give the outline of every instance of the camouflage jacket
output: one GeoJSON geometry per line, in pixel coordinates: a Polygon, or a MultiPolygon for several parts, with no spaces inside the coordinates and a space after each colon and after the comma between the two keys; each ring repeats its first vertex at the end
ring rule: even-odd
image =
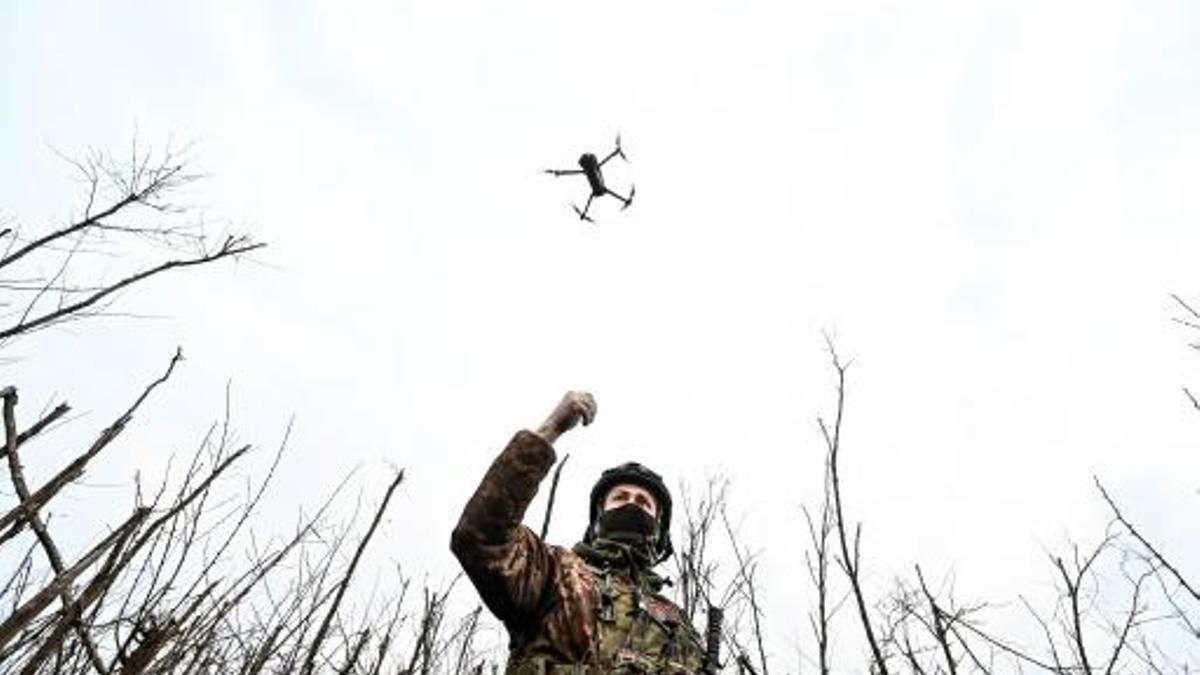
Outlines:
{"type": "Polygon", "coordinates": [[[696,633],[678,607],[658,593],[663,581],[645,565],[631,564],[635,558],[617,544],[601,540],[590,546],[579,544],[573,550],[546,544],[521,521],[541,482],[556,461],[553,447],[531,431],[519,431],[493,463],[464,510],[451,539],[451,548],[490,611],[505,624],[510,637],[508,675],[540,675],[554,673],[699,673],[704,650],[696,633]]]}

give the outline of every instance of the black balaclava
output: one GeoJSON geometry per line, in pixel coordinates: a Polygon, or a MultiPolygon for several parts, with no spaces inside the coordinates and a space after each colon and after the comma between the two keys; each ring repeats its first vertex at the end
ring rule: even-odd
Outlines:
{"type": "Polygon", "coordinates": [[[595,532],[598,537],[629,544],[645,544],[656,538],[658,520],[636,504],[628,503],[619,507],[604,511],[597,517],[595,532]]]}

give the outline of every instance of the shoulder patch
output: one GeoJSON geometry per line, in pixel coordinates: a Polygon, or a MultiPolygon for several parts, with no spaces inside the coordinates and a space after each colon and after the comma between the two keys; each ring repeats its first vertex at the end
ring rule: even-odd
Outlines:
{"type": "Polygon", "coordinates": [[[684,623],[683,611],[673,603],[660,596],[655,595],[651,595],[645,598],[646,609],[653,618],[664,623],[684,623]]]}

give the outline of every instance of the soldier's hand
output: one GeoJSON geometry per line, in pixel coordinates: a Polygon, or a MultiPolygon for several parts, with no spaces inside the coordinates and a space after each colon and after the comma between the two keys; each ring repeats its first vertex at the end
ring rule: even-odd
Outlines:
{"type": "Polygon", "coordinates": [[[591,393],[582,391],[568,391],[542,425],[535,432],[550,443],[554,443],[559,436],[580,423],[586,426],[593,421],[598,407],[591,393]]]}

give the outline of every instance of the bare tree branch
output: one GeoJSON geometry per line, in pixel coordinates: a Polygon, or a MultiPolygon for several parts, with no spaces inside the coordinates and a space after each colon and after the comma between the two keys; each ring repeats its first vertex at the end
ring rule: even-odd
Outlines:
{"type": "Polygon", "coordinates": [[[554,472],[552,480],[551,488],[549,493],[547,505],[540,536],[542,540],[546,539],[551,518],[560,477],[562,470],[571,455],[568,453],[559,462],[554,472]]]}
{"type": "Polygon", "coordinates": [[[338,585],[335,597],[316,635],[310,644],[302,671],[303,675],[308,675],[313,672],[314,663],[319,649],[348,586],[361,557],[372,537],[394,492],[403,480],[404,472],[400,469],[387,489],[383,499],[365,535],[358,545],[349,567],[338,585]]]}
{"type": "Polygon", "coordinates": [[[47,606],[55,597],[59,597],[66,588],[107,550],[123,540],[146,517],[147,509],[137,509],[127,521],[82,557],[73,565],[57,575],[51,583],[46,586],[33,597],[10,615],[0,626],[0,650],[15,636],[16,632],[22,628],[47,606]]]}
{"type": "Polygon", "coordinates": [[[856,603],[860,621],[872,654],[874,665],[879,675],[889,675],[888,667],[871,623],[859,578],[859,557],[858,546],[859,538],[856,533],[854,555],[851,554],[847,539],[838,466],[845,397],[845,374],[849,365],[841,362],[831,340],[826,335],[826,343],[837,378],[835,416],[832,431],[822,419],[818,420],[827,448],[834,505],[836,531],[841,551],[841,565],[850,583],[856,603]]]}
{"type": "Polygon", "coordinates": [[[266,244],[254,243],[244,237],[229,236],[217,250],[193,257],[168,261],[136,273],[93,293],[84,299],[63,306],[33,319],[23,319],[15,325],[0,330],[0,341],[52,325],[83,310],[88,308],[110,295],[124,288],[155,275],[169,270],[207,264],[223,258],[237,256],[262,248],[266,244]]]}
{"type": "Polygon", "coordinates": [[[1149,542],[1141,534],[1123,515],[1114,501],[1109,495],[1097,477],[1094,476],[1094,482],[1101,495],[1112,511],[1115,517],[1124,527],[1152,556],[1158,565],[1167,570],[1178,583],[1196,600],[1200,602],[1200,594],[1191,586],[1183,575],[1149,542]]]}

